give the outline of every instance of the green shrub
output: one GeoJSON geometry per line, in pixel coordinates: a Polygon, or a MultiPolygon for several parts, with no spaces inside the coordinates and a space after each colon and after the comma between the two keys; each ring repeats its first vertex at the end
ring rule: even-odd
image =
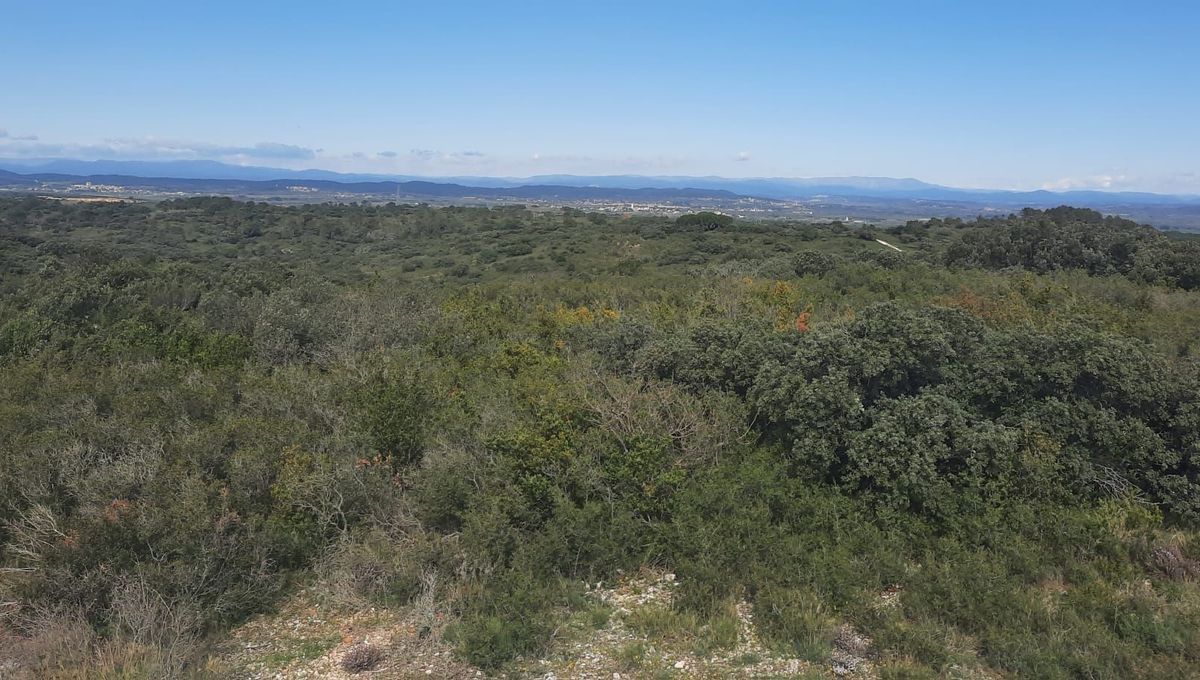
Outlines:
{"type": "Polygon", "coordinates": [[[390,460],[394,467],[401,468],[418,462],[423,453],[427,433],[430,427],[433,414],[433,397],[424,378],[411,369],[385,365],[373,371],[351,394],[350,401],[358,424],[372,449],[390,460]]]}
{"type": "MultiPolygon", "coordinates": [[[[200,672],[194,642],[265,610],[316,571],[321,589],[352,606],[413,607],[426,636],[446,620],[459,653],[496,673],[516,672],[512,659],[543,653],[563,624],[580,631],[603,625],[605,610],[584,597],[580,582],[611,584],[645,566],[676,572],[672,609],[639,614],[633,626],[701,655],[734,645],[740,631],[730,603],[750,600],[763,639],[780,652],[826,662],[845,625],[870,636],[881,676],[914,677],[977,671],[1023,677],[1193,677],[1199,660],[1200,377],[1183,350],[1198,343],[1197,241],[1157,233],[1085,211],[1058,209],[973,221],[931,220],[888,231],[906,250],[889,254],[848,225],[643,215],[618,218],[515,206],[270,205],[211,198],[106,206],[13,197],[0,200],[0,583],[15,638],[59,650],[63,675],[120,670],[154,676],[200,672]]],[[[278,661],[324,654],[335,639],[279,651],[278,661]]],[[[625,663],[635,672],[672,672],[640,661],[646,650],[629,647],[625,663]]],[[[35,654],[20,662],[37,676],[55,670],[35,654]]]]}
{"type": "Polygon", "coordinates": [[[554,608],[565,596],[560,584],[542,582],[525,573],[513,571],[498,575],[485,590],[479,589],[465,600],[460,618],[447,633],[466,660],[484,669],[496,669],[518,657],[535,653],[543,648],[559,617],[554,608]]]}

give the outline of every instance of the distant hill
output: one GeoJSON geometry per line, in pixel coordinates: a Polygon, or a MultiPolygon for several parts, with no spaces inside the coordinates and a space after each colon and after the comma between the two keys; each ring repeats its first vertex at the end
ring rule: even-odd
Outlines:
{"type": "Polygon", "coordinates": [[[1200,196],[1178,196],[1138,192],[969,190],[936,185],[909,178],[863,177],[783,178],[746,178],[617,175],[609,176],[544,175],[527,178],[468,177],[441,178],[347,174],[318,170],[293,170],[228,165],[211,161],[0,161],[0,187],[11,190],[78,191],[72,184],[116,185],[141,192],[227,195],[258,200],[311,201],[379,199],[394,196],[407,201],[507,200],[557,202],[659,203],[693,208],[698,200],[708,208],[740,214],[752,198],[753,210],[744,214],[763,216],[764,207],[774,216],[796,215],[873,222],[948,217],[968,218],[1014,212],[1024,207],[1049,208],[1070,203],[1166,228],[1200,232],[1200,196]]]}
{"type": "Polygon", "coordinates": [[[418,180],[406,181],[338,181],[302,178],[262,180],[215,178],[147,177],[119,174],[102,174],[80,175],[44,172],[23,174],[0,170],[0,186],[54,189],[58,186],[88,183],[169,192],[228,194],[245,194],[292,193],[305,190],[344,194],[383,195],[397,195],[408,197],[552,200],[623,200],[646,201],[692,199],[737,199],[738,195],[729,191],[716,189],[639,187],[635,188],[611,188],[551,185],[528,185],[509,187],[483,187],[418,180]]]}
{"type": "Polygon", "coordinates": [[[716,191],[739,195],[788,200],[814,199],[828,196],[970,202],[1001,206],[1053,205],[1176,204],[1200,205],[1200,195],[1173,195],[1139,192],[1071,191],[1066,192],[965,189],[934,184],[911,178],[869,177],[856,176],[801,178],[729,178],[714,176],[571,175],[562,174],[534,176],[525,178],[464,176],[433,177],[361,173],[343,173],[314,169],[298,170],[253,166],[240,166],[205,160],[155,161],[73,160],[69,159],[9,160],[0,159],[0,169],[26,176],[52,174],[86,177],[105,176],[207,180],[236,180],[262,182],[281,180],[310,180],[342,183],[352,187],[379,182],[447,184],[478,188],[496,188],[547,187],[635,190],[656,189],[688,189],[716,191]]]}

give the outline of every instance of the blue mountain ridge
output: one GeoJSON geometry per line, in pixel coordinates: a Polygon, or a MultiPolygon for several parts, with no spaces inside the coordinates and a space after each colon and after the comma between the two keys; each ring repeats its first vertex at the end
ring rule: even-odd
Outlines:
{"type": "MultiPolygon", "coordinates": [[[[697,190],[781,200],[803,200],[834,196],[968,202],[1018,206],[1053,203],[1094,204],[1173,204],[1200,205],[1200,195],[1176,195],[1141,192],[1073,191],[1022,191],[954,188],[907,178],[869,177],[761,178],[729,178],[714,176],[569,175],[561,174],[518,177],[447,176],[441,177],[362,173],[345,173],[316,169],[296,170],[254,166],[241,166],[206,160],[138,161],[51,159],[0,159],[0,169],[21,175],[57,175],[83,178],[126,177],[183,180],[237,180],[255,182],[301,180],[343,183],[347,191],[389,191],[384,186],[356,187],[365,183],[423,183],[427,185],[458,185],[462,188],[450,191],[424,187],[432,195],[455,195],[466,189],[513,189],[551,186],[598,190],[609,189],[614,194],[647,189],[697,190]]],[[[604,196],[604,191],[584,191],[578,195],[604,196]]]]}

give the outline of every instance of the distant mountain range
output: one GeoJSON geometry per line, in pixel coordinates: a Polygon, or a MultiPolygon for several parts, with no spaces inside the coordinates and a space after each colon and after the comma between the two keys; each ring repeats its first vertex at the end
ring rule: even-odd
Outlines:
{"type": "Polygon", "coordinates": [[[343,181],[301,178],[260,180],[248,179],[172,177],[168,176],[140,176],[125,174],[68,174],[57,172],[16,173],[0,169],[0,187],[53,191],[87,183],[95,185],[98,193],[105,187],[117,186],[126,189],[170,193],[262,196],[267,195],[302,195],[306,192],[317,192],[326,200],[331,195],[393,196],[438,199],[511,199],[549,201],[580,201],[589,200],[647,202],[707,199],[724,201],[739,199],[739,195],[726,190],[714,189],[641,187],[621,188],[535,184],[505,187],[468,186],[456,183],[419,180],[343,181]]]}
{"type": "Polygon", "coordinates": [[[1164,228],[1200,232],[1200,196],[1125,192],[1079,191],[1055,192],[957,189],[909,179],[879,177],[745,178],[620,175],[606,176],[544,175],[524,178],[391,176],[229,165],[211,161],[81,161],[56,159],[41,162],[0,160],[0,190],[52,193],[126,195],[154,198],[169,195],[220,195],[276,202],[313,202],[359,200],[446,203],[539,202],[589,208],[602,204],[640,204],[639,211],[715,210],[745,217],[822,218],[893,224],[916,219],[1004,214],[1024,207],[1047,208],[1065,204],[1093,209],[1164,228]]]}
{"type": "MultiPolygon", "coordinates": [[[[212,161],[85,161],[61,159],[31,160],[0,160],[0,169],[24,175],[67,175],[99,181],[112,176],[182,180],[236,180],[252,182],[303,180],[343,184],[340,191],[382,193],[389,190],[382,183],[397,183],[429,191],[429,195],[453,197],[468,189],[477,197],[482,189],[507,189],[503,196],[543,193],[510,190],[546,187],[589,189],[583,193],[565,192],[564,197],[648,196],[654,192],[637,192],[650,189],[695,190],[720,194],[696,193],[695,197],[737,195],[771,199],[802,200],[829,197],[853,197],[945,201],[1014,206],[1058,204],[1089,205],[1183,204],[1200,205],[1200,195],[1174,195],[1139,192],[1071,191],[1060,192],[965,189],[937,185],[910,178],[865,177],[775,178],[730,178],[716,177],[613,175],[598,176],[546,175],[521,178],[464,176],[438,177],[352,173],[230,165],[212,161]],[[451,188],[438,188],[433,185],[447,185],[451,188]]],[[[227,189],[231,186],[222,182],[213,184],[227,189]]]]}

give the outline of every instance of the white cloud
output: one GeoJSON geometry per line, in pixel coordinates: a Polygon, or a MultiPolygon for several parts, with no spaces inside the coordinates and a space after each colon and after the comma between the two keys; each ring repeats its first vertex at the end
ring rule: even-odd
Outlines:
{"type": "Polygon", "coordinates": [[[1200,195],[1200,173],[1191,171],[1177,172],[1160,178],[1156,184],[1160,191],[1174,193],[1200,195]]]}
{"type": "Polygon", "coordinates": [[[0,134],[0,158],[14,159],[137,160],[153,161],[176,160],[209,160],[241,165],[265,165],[298,169],[315,167],[337,171],[417,174],[430,176],[467,174],[490,175],[518,175],[556,173],[579,174],[685,174],[703,168],[695,157],[664,155],[593,156],[572,154],[497,155],[475,149],[451,151],[415,147],[405,152],[386,150],[375,152],[344,150],[332,152],[319,148],[272,142],[243,145],[227,145],[152,137],[136,138],[111,138],[92,143],[44,141],[32,136],[17,137],[0,134]]]}
{"type": "Polygon", "coordinates": [[[531,161],[542,163],[559,164],[586,163],[594,160],[593,158],[584,155],[568,154],[558,154],[550,155],[539,153],[534,153],[530,158],[531,161]]]}
{"type": "Polygon", "coordinates": [[[522,176],[530,174],[567,174],[590,175],[632,174],[654,175],[695,173],[696,160],[690,157],[658,155],[596,156],[573,154],[550,154],[538,152],[523,158],[496,159],[497,164],[503,163],[503,173],[513,176],[522,176]]]}
{"type": "Polygon", "coordinates": [[[1103,174],[1071,176],[1043,183],[1040,188],[1051,191],[1071,191],[1080,190],[1150,192],[1156,193],[1200,195],[1200,173],[1192,171],[1184,171],[1151,175],[1113,174],[1103,174]]]}
{"type": "Polygon", "coordinates": [[[214,147],[226,153],[231,152],[262,158],[312,159],[316,157],[321,150],[294,145],[267,142],[257,144],[251,147],[214,147]]]}
{"type": "Polygon", "coordinates": [[[11,158],[68,158],[84,160],[110,159],[115,160],[215,160],[229,162],[272,161],[296,161],[316,159],[321,149],[271,142],[263,142],[247,146],[222,145],[152,138],[115,138],[92,144],[43,142],[35,135],[13,136],[6,135],[0,136],[0,156],[11,158]]]}
{"type": "Polygon", "coordinates": [[[743,151],[736,154],[735,160],[739,162],[743,162],[751,160],[751,155],[748,151],[743,151]]]}
{"type": "Polygon", "coordinates": [[[409,160],[421,163],[437,163],[470,165],[484,162],[487,156],[482,152],[473,150],[446,152],[427,149],[412,149],[409,153],[409,160]]]}
{"type": "Polygon", "coordinates": [[[1090,190],[1119,190],[1126,189],[1135,183],[1132,178],[1126,175],[1099,174],[1095,175],[1076,177],[1066,177],[1043,183],[1040,187],[1045,190],[1054,191],[1090,190]]]}

